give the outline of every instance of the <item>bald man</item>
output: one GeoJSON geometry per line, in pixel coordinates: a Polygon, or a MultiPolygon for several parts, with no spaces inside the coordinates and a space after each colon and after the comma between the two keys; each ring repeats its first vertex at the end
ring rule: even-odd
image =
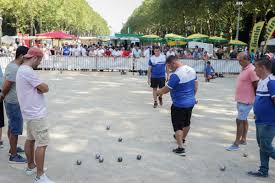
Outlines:
{"type": "Polygon", "coordinates": [[[251,111],[255,99],[255,95],[259,78],[257,76],[255,71],[255,67],[250,63],[249,53],[242,52],[238,54],[237,59],[239,63],[242,68],[240,73],[237,79],[237,82],[235,96],[235,100],[237,103],[237,108],[238,114],[236,120],[237,129],[236,134],[236,138],[233,144],[226,149],[229,151],[235,151],[239,150],[239,145],[245,145],[247,144],[246,140],[248,129],[248,123],[247,119],[250,111],[251,111]]]}

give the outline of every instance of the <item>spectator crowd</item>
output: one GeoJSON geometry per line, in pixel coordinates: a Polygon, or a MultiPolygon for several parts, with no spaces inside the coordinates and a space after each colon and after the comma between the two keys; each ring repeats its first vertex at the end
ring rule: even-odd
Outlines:
{"type": "MultiPolygon", "coordinates": [[[[105,46],[98,44],[85,45],[83,44],[72,44],[64,43],[60,46],[52,46],[45,44],[39,47],[44,53],[46,59],[50,56],[54,55],[58,56],[87,57],[122,57],[126,58],[130,57],[137,58],[143,57],[150,58],[150,56],[154,55],[153,46],[144,46],[140,47],[136,45],[128,46],[112,46],[114,45],[105,46]]],[[[247,47],[242,51],[236,47],[234,49],[231,47],[226,47],[220,46],[214,49],[213,53],[209,53],[203,48],[196,46],[192,48],[174,47],[162,46],[161,49],[162,54],[166,55],[166,57],[173,55],[181,59],[194,59],[198,60],[221,59],[236,59],[239,52],[243,51],[248,53],[247,47]]],[[[0,56],[13,56],[18,46],[15,43],[10,45],[2,45],[0,48],[0,56]]],[[[269,51],[265,52],[260,49],[255,52],[253,50],[249,54],[252,60],[263,58],[265,54],[273,53],[269,51]]]]}

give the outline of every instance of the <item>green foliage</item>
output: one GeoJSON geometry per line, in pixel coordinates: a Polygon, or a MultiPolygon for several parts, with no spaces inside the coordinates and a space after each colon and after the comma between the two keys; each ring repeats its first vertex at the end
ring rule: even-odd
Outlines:
{"type": "MultiPolygon", "coordinates": [[[[168,33],[174,33],[185,36],[194,33],[200,33],[213,36],[214,35],[218,36],[223,32],[226,37],[229,39],[236,30],[237,16],[238,8],[236,5],[236,0],[144,0],[141,6],[137,8],[124,25],[121,31],[122,33],[126,33],[129,26],[132,31],[131,33],[154,34],[162,36],[168,33]]],[[[265,20],[265,16],[268,11],[273,11],[275,14],[275,0],[245,0],[241,12],[242,18],[240,24],[241,31],[244,27],[246,16],[252,16],[254,22],[261,20],[265,20]]]]}
{"type": "Polygon", "coordinates": [[[108,26],[105,20],[97,13],[93,10],[85,0],[0,0],[0,14],[6,19],[13,20],[7,24],[15,28],[17,32],[28,33],[32,34],[37,33],[56,30],[60,30],[69,32],[73,34],[82,35],[105,35],[109,34],[108,26]]]}

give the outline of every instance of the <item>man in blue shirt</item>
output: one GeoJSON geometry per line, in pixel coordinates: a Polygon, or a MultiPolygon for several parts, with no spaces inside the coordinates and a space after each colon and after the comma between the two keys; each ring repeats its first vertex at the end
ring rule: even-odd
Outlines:
{"type": "Polygon", "coordinates": [[[214,76],[213,78],[215,71],[213,67],[212,68],[210,61],[207,61],[207,64],[205,68],[205,82],[210,82],[211,79],[214,79],[214,76]]]}
{"type": "Polygon", "coordinates": [[[269,163],[269,159],[271,158],[275,160],[275,148],[271,145],[275,135],[275,76],[271,73],[272,69],[272,64],[270,60],[265,59],[261,60],[255,61],[255,69],[256,73],[260,79],[257,89],[256,94],[256,98],[254,104],[254,111],[256,118],[255,122],[256,124],[256,134],[257,140],[260,150],[260,157],[261,165],[258,171],[254,172],[250,171],[248,174],[253,176],[260,177],[268,177],[269,163]]]}
{"type": "Polygon", "coordinates": [[[157,95],[159,96],[170,92],[173,103],[171,109],[171,116],[173,128],[176,135],[176,139],[178,146],[176,149],[173,149],[173,152],[180,155],[185,155],[185,150],[183,147],[183,143],[189,131],[190,127],[190,122],[193,108],[196,102],[195,96],[197,92],[198,88],[198,83],[196,73],[194,69],[188,66],[181,63],[176,56],[169,56],[166,61],[167,67],[171,69],[173,73],[172,73],[168,82],[166,86],[157,91],[157,95]]]}
{"type": "Polygon", "coordinates": [[[165,83],[169,75],[169,71],[166,67],[166,59],[165,55],[161,55],[160,48],[158,46],[154,48],[154,55],[150,58],[149,62],[148,75],[148,83],[153,89],[153,95],[154,103],[153,107],[156,108],[158,105],[157,98],[159,99],[159,103],[162,107],[163,103],[162,96],[161,94],[159,97],[157,97],[156,92],[158,88],[161,88],[165,86],[165,83]]]}
{"type": "Polygon", "coordinates": [[[63,56],[70,56],[71,54],[71,52],[69,46],[66,44],[63,48],[63,56]]]}
{"type": "Polygon", "coordinates": [[[255,56],[254,49],[252,49],[250,55],[250,63],[254,64],[255,60],[255,56]]]}

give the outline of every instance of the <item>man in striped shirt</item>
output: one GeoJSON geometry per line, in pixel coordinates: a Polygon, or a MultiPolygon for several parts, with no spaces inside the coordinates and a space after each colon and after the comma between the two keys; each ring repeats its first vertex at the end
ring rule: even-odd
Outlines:
{"type": "Polygon", "coordinates": [[[248,174],[253,176],[260,177],[267,177],[269,169],[269,159],[271,158],[275,160],[275,149],[272,145],[272,142],[275,136],[275,76],[271,73],[272,69],[272,65],[271,61],[266,59],[262,60],[255,61],[255,70],[260,79],[257,89],[256,93],[256,97],[254,105],[254,110],[256,117],[255,124],[256,122],[256,134],[257,140],[260,150],[260,158],[261,164],[259,170],[255,172],[248,172],[248,174]]]}

